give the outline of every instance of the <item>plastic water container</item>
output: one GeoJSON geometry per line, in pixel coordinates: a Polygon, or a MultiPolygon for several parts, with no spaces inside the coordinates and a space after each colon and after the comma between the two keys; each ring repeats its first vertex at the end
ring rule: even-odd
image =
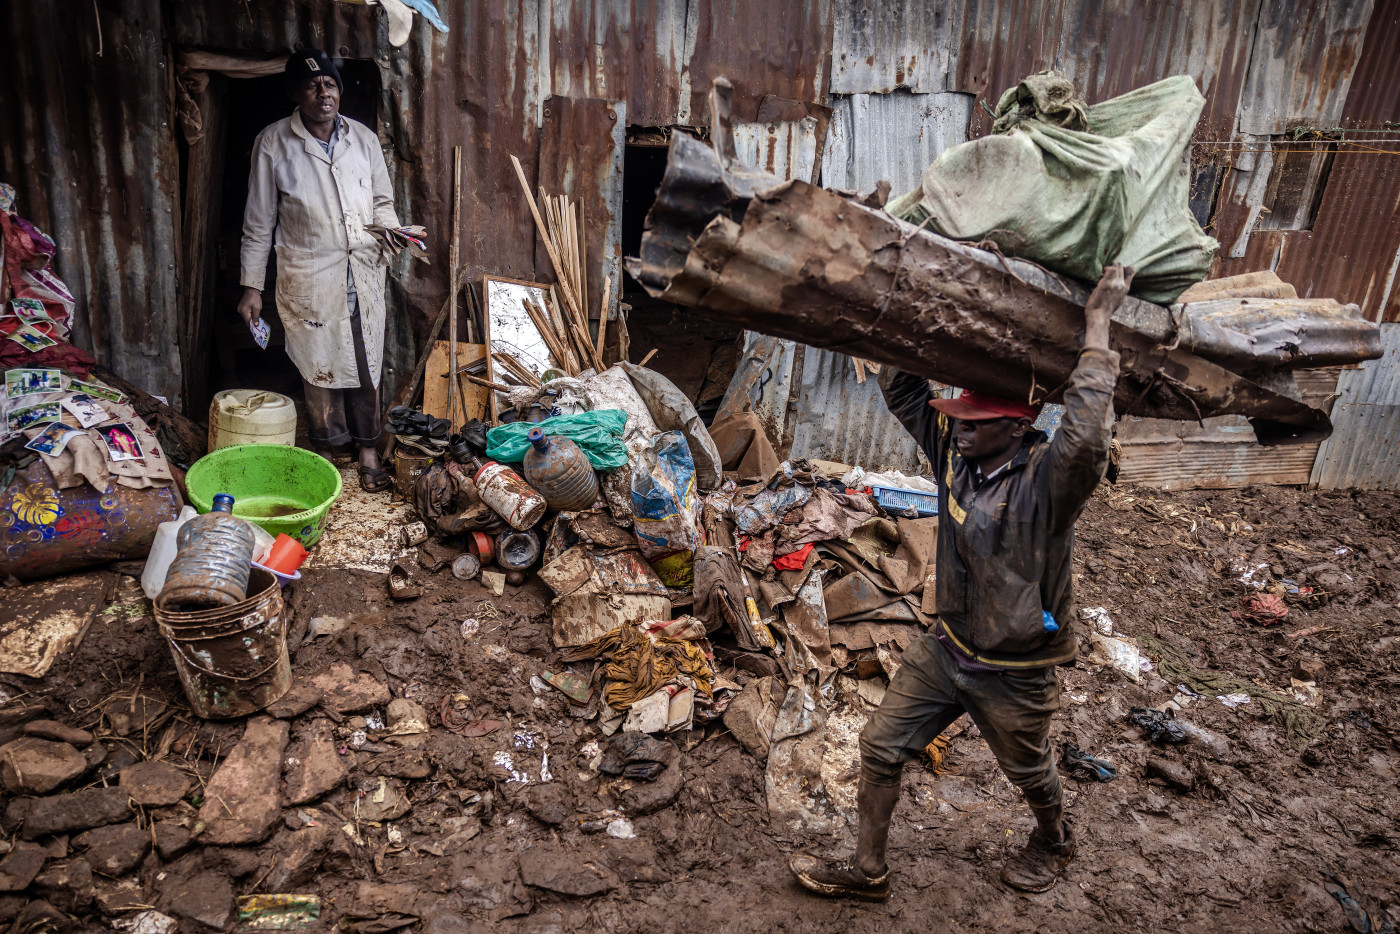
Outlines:
{"type": "Polygon", "coordinates": [[[599,489],[597,477],[587,456],[575,442],[562,436],[546,436],[541,429],[531,429],[527,436],[532,446],[526,451],[523,463],[525,478],[544,498],[550,507],[558,511],[580,511],[590,508],[597,498],[599,489]]]}
{"type": "Polygon", "coordinates": [[[296,431],[296,414],[293,401],[284,395],[262,390],[236,389],[221,392],[215,395],[210,405],[208,450],[236,445],[256,443],[294,446],[296,431]]]}
{"type": "Polygon", "coordinates": [[[141,578],[141,585],[146,596],[153,600],[158,596],[164,587],[169,569],[178,551],[177,536],[179,530],[184,524],[198,516],[197,510],[189,506],[184,506],[176,519],[159,524],[141,578]]]}
{"type": "Polygon", "coordinates": [[[164,586],[156,601],[156,606],[164,611],[190,612],[232,606],[246,599],[255,541],[254,533],[247,522],[232,515],[233,497],[225,493],[215,494],[212,512],[191,519],[180,528],[176,537],[178,551],[169,569],[164,586]]]}
{"type": "Polygon", "coordinates": [[[488,461],[477,470],[473,480],[481,499],[485,502],[513,528],[519,530],[531,528],[543,518],[548,506],[544,497],[508,466],[492,461],[488,461]]]}

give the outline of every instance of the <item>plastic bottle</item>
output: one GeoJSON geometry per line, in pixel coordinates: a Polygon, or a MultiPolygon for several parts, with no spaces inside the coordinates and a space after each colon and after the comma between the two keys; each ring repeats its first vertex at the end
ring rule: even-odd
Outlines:
{"type": "Polygon", "coordinates": [[[597,477],[586,455],[576,443],[562,436],[546,436],[541,428],[531,429],[527,436],[532,446],[526,452],[523,465],[526,478],[543,496],[550,507],[559,511],[579,511],[591,507],[598,497],[598,484],[597,477]]]}
{"type": "Polygon", "coordinates": [[[232,515],[233,497],[225,492],[214,495],[211,512],[191,519],[180,528],[176,538],[178,551],[169,569],[164,586],[158,598],[161,608],[188,612],[234,605],[245,600],[255,543],[254,533],[247,522],[232,515]]]}

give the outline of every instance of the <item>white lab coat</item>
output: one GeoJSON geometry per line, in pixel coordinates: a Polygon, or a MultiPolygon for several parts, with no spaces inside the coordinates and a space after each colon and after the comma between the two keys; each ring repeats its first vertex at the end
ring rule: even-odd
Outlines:
{"type": "Polygon", "coordinates": [[[264,129],[254,143],[242,243],[240,281],[244,286],[262,289],[274,233],[277,258],[276,304],[286,335],[286,350],[306,381],[325,388],[354,388],[359,386],[346,287],[347,261],[353,274],[359,305],[367,360],[374,385],[380,384],[385,318],[384,285],[390,251],[364,230],[367,224],[399,227],[385,161],[378,138],[368,127],[343,116],[346,127],[330,158],[306,129],[298,111],[264,129]]]}

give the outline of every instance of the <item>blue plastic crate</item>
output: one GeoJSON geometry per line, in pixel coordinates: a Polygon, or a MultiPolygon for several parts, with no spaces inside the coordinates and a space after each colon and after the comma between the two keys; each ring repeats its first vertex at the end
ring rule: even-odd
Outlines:
{"type": "Polygon", "coordinates": [[[871,486],[872,491],[877,501],[882,508],[892,513],[901,513],[912,506],[917,509],[920,517],[936,516],[938,512],[938,494],[886,486],[871,486]]]}

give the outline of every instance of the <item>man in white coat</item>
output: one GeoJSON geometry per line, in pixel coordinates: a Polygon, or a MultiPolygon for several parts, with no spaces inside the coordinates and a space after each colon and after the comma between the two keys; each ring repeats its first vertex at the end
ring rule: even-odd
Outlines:
{"type": "Polygon", "coordinates": [[[374,130],[339,114],[341,83],[339,71],[324,51],[302,48],[291,55],[286,67],[287,89],[298,105],[292,115],[265,128],[254,143],[242,243],[240,280],[245,289],[237,311],[250,326],[260,318],[269,251],[275,246],[277,259],[276,306],[286,334],[286,350],[303,378],[313,446],[323,451],[354,442],[359,448],[360,486],[371,493],[386,489],[392,484],[380,463],[376,447],[381,435],[380,382],[385,324],[384,290],[389,251],[365,230],[367,225],[399,226],[384,157],[374,130]]]}

